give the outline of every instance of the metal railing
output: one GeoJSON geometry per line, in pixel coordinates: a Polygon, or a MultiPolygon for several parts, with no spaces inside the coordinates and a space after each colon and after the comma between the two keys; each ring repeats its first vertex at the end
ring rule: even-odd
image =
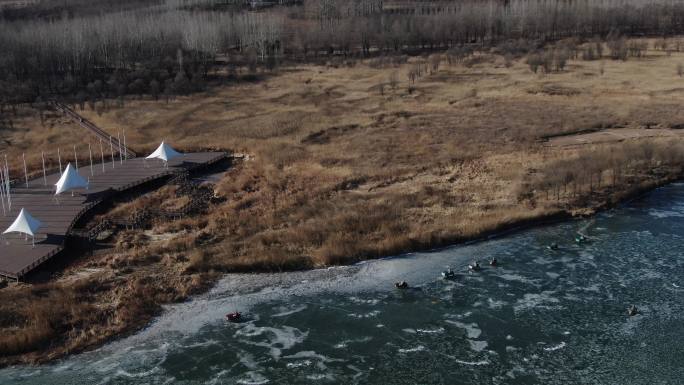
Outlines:
{"type": "MultiPolygon", "coordinates": [[[[177,211],[155,210],[144,209],[142,213],[134,213],[132,222],[136,226],[141,226],[154,215],[166,218],[180,218],[204,207],[211,199],[212,193],[207,189],[203,189],[196,186],[189,191],[190,201],[177,211]]],[[[70,236],[83,236],[91,241],[107,228],[111,228],[113,221],[104,220],[92,228],[85,230],[73,230],[76,223],[89,211],[94,207],[110,197],[110,194],[86,205],[75,215],[67,228],[65,239],[70,236]]],[[[189,176],[189,172],[199,168],[204,168],[212,165],[228,157],[227,153],[221,153],[206,162],[196,164],[179,173],[172,170],[167,170],[117,188],[111,191],[121,192],[159,178],[172,174],[178,174],[174,179],[181,182],[185,178],[189,176]]],[[[36,267],[65,249],[64,240],[61,244],[18,272],[16,276],[11,272],[0,271],[0,277],[18,280],[36,267]]]]}
{"type": "Polygon", "coordinates": [[[134,158],[138,155],[129,148],[128,148],[116,138],[106,132],[85,118],[80,115],[64,104],[56,101],[51,101],[52,105],[59,111],[66,115],[83,127],[89,130],[104,141],[113,141],[117,148],[121,148],[128,158],[134,158]]]}

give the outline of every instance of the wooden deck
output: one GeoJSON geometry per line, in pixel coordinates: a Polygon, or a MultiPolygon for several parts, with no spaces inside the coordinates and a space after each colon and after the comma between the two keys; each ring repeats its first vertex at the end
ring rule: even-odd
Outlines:
{"type": "Polygon", "coordinates": [[[12,279],[19,279],[42,263],[53,257],[63,249],[66,238],[79,218],[99,202],[115,194],[183,169],[190,170],[206,166],[226,158],[226,153],[205,152],[201,153],[189,153],[171,161],[166,168],[161,161],[155,160],[146,161],[141,158],[130,159],[120,163],[119,158],[112,164],[111,159],[104,164],[104,172],[101,164],[94,165],[91,173],[90,165],[78,168],[81,175],[89,179],[90,185],[88,190],[77,190],[73,196],[67,192],[54,199],[54,185],[59,177],[59,173],[47,175],[47,184],[40,178],[29,181],[29,188],[22,182],[12,189],[12,211],[3,216],[0,210],[0,231],[6,229],[16,217],[21,209],[25,208],[30,214],[44,224],[35,238],[35,248],[31,244],[31,239],[26,240],[23,235],[15,234],[5,235],[0,238],[0,276],[12,279]]]}

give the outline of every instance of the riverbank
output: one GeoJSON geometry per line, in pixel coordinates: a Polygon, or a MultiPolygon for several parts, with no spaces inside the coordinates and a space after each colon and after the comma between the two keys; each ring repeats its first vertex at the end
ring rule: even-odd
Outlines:
{"type": "MultiPolygon", "coordinates": [[[[671,87],[678,78],[674,68],[684,55],[650,50],[644,57],[625,61],[570,61],[566,70],[542,75],[532,73],[523,58],[511,61],[495,53],[477,53],[479,60],[427,68],[424,58],[412,58],[405,64],[361,63],[354,67],[306,66],[285,70],[261,83],[218,87],[210,92],[166,103],[149,99],[127,100],[123,108],[99,107],[82,113],[108,132],[124,126],[131,147],[151,148],[160,136],[182,149],[215,146],[251,154],[246,160],[212,182],[218,200],[204,214],[156,224],[146,232],[123,232],[112,243],[113,249],[77,260],[42,284],[13,286],[0,291],[0,350],[3,364],[41,362],[96,346],[117,336],[138,330],[163,310],[163,304],[181,301],[207,288],[224,273],[301,270],[343,264],[470,241],[526,226],[595,213],[681,176],[684,162],[681,135],[632,135],[654,126],[673,134],[684,119],[676,103],[684,102],[684,94],[671,87]],[[610,127],[629,127],[631,136],[614,140],[555,142],[543,140],[556,135],[590,135],[610,127]],[[421,65],[423,75],[409,83],[402,79],[421,65]]],[[[15,124],[31,132],[12,132],[11,141],[22,143],[21,138],[39,138],[73,124],[56,116],[48,117],[44,126],[27,114],[15,124]]],[[[174,195],[173,189],[164,189],[114,210],[165,204],[174,195]]]]}
{"type": "Polygon", "coordinates": [[[622,381],[677,383],[682,371],[677,354],[684,338],[677,330],[682,321],[682,271],[684,264],[680,257],[683,236],[684,184],[678,183],[659,189],[631,204],[592,218],[546,225],[498,238],[440,250],[369,261],[351,266],[286,273],[255,274],[227,274],[208,293],[168,308],[143,331],[111,343],[97,350],[43,365],[0,369],[0,383],[35,385],[50,382],[125,382],[133,384],[174,383],[305,382],[325,376],[337,382],[358,382],[378,384],[409,379],[419,383],[442,383],[457,369],[462,380],[473,383],[517,381],[523,383],[601,383],[617,377],[622,381]],[[484,261],[496,256],[501,264],[495,268],[485,265],[480,273],[470,274],[460,269],[475,256],[484,261]],[[243,324],[225,322],[226,309],[238,309],[249,317],[243,324]],[[455,280],[442,280],[439,273],[449,266],[460,272],[455,280]],[[397,291],[393,283],[404,278],[415,290],[397,291]],[[628,317],[625,310],[630,303],[642,310],[638,316],[628,317]],[[575,243],[576,231],[587,235],[587,242],[575,243]],[[558,250],[546,249],[551,242],[558,242],[558,250]],[[629,365],[625,362],[639,362],[648,367],[629,365]]]}
{"type": "MultiPolygon", "coordinates": [[[[195,235],[189,243],[185,231],[156,234],[158,228],[142,236],[133,231],[117,236],[115,250],[86,257],[67,268],[63,275],[46,284],[19,284],[2,290],[3,298],[10,300],[19,314],[23,305],[34,311],[34,328],[19,329],[11,338],[3,338],[2,350],[16,349],[20,352],[23,347],[40,347],[32,351],[3,357],[0,361],[1,366],[21,364],[40,364],[98,347],[107,342],[139,331],[163,311],[163,304],[183,301],[210,288],[223,275],[217,270],[199,272],[194,259],[197,254],[192,254],[187,259],[182,257],[183,252],[172,257],[173,250],[190,250],[198,238],[213,236],[217,234],[195,235]],[[67,326],[81,326],[81,331],[67,330],[67,326]],[[47,328],[42,334],[39,328],[47,328]],[[35,322],[42,318],[45,323],[35,322]]],[[[422,251],[503,236],[536,226],[546,225],[579,217],[587,217],[638,197],[654,189],[679,179],[681,175],[672,174],[656,180],[648,180],[621,192],[598,191],[589,205],[572,207],[507,221],[469,237],[456,236],[425,244],[416,243],[398,253],[422,251]]],[[[174,191],[165,189],[132,204],[161,204],[165,195],[174,191]]],[[[193,227],[192,223],[205,220],[204,214],[173,225],[183,227],[193,227]]],[[[258,265],[252,271],[273,272],[258,265]]],[[[310,266],[290,266],[296,271],[310,266]]],[[[9,308],[5,304],[2,315],[7,316],[9,308]]],[[[392,256],[379,254],[375,257],[392,256]]]]}

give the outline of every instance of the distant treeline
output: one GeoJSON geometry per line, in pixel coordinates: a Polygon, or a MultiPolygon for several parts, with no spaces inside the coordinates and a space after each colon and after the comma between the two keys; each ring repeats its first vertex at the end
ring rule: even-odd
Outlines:
{"type": "Polygon", "coordinates": [[[25,5],[19,6],[15,6],[11,4],[3,8],[0,3],[0,18],[7,20],[32,19],[36,19],[41,18],[45,19],[80,16],[95,15],[106,13],[143,8],[155,5],[160,5],[164,3],[164,0],[119,0],[115,1],[109,0],[64,0],[60,1],[50,0],[40,0],[36,1],[27,1],[25,5]]]}
{"type": "MultiPolygon", "coordinates": [[[[358,57],[382,54],[504,45],[511,41],[532,42],[523,46],[537,47],[546,42],[571,37],[585,39],[620,34],[628,36],[666,36],[684,33],[684,4],[665,0],[479,0],[385,2],[378,0],[304,0],[301,5],[272,7],[258,12],[222,8],[217,5],[245,3],[240,0],[169,0],[162,2],[147,0],[112,2],[105,1],[67,0],[59,2],[43,1],[33,6],[12,12],[34,12],[36,16],[0,19],[0,113],[6,104],[31,102],[57,96],[88,100],[132,94],[175,95],[201,89],[207,76],[217,68],[227,76],[252,76],[260,68],[273,68],[282,60],[310,61],[332,56],[358,57]],[[41,17],[43,8],[49,13],[62,8],[67,13],[58,17],[41,17]]],[[[292,1],[276,1],[270,4],[292,4],[292,1]]]]}

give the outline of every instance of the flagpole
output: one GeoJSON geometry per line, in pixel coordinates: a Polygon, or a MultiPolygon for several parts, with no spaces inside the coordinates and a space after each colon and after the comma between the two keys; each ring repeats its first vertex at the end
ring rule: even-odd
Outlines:
{"type": "Polygon", "coordinates": [[[103,142],[101,137],[100,140],[100,144],[101,156],[102,172],[105,173],[105,164],[103,148],[103,142]]]}
{"type": "Polygon", "coordinates": [[[23,164],[25,176],[25,183],[27,189],[28,187],[28,179],[26,163],[25,157],[25,153],[22,153],[23,164]]]}
{"type": "Polygon", "coordinates": [[[128,156],[127,148],[126,146],[126,142],[125,129],[123,129],[123,138],[124,144],[123,144],[125,152],[124,155],[124,160],[127,160],[128,156]]]}
{"type": "Polygon", "coordinates": [[[94,176],[93,165],[93,160],[92,155],[91,144],[89,141],[88,146],[89,152],[90,166],[91,176],[94,176]]]}
{"type": "Polygon", "coordinates": [[[43,171],[44,181],[44,185],[47,186],[46,176],[45,161],[44,152],[41,152],[42,162],[43,171]]]}
{"type": "Polygon", "coordinates": [[[115,166],[115,158],[113,150],[112,136],[110,134],[109,138],[110,144],[110,151],[112,159],[112,168],[116,167],[115,166]]]}
{"type": "Polygon", "coordinates": [[[120,131],[117,131],[117,136],[118,148],[119,152],[120,164],[123,164],[123,159],[122,148],[121,144],[120,131]]]}
{"type": "Polygon", "coordinates": [[[8,165],[7,156],[5,153],[5,177],[6,189],[8,204],[9,211],[11,212],[11,190],[9,170],[8,165]]]}
{"type": "Polygon", "coordinates": [[[6,215],[5,196],[5,191],[4,193],[5,188],[4,183],[4,168],[3,170],[1,166],[0,168],[0,201],[2,205],[3,215],[4,216],[6,215]]]}

